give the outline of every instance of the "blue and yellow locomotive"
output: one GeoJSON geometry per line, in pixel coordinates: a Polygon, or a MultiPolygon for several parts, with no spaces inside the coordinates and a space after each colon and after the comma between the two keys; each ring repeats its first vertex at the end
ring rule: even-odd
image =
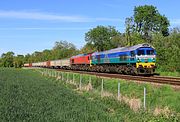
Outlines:
{"type": "Polygon", "coordinates": [[[151,45],[147,44],[138,44],[138,45],[127,47],[125,47],[117,48],[101,52],[98,52],[92,53],[92,57],[91,64],[93,68],[92,69],[93,71],[104,72],[114,72],[126,74],[154,74],[156,66],[155,67],[156,56],[156,52],[154,48],[151,45]]]}

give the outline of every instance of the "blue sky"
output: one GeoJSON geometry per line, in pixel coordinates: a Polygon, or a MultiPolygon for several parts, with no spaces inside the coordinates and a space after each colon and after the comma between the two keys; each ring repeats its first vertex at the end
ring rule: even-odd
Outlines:
{"type": "Polygon", "coordinates": [[[134,6],[145,5],[152,5],[156,6],[160,13],[165,15],[170,21],[172,27],[180,26],[180,6],[179,8],[180,2],[179,0],[1,0],[0,5],[0,56],[3,52],[12,51],[18,54],[24,54],[31,53],[35,51],[41,51],[45,49],[51,49],[56,41],[62,40],[66,40],[75,44],[80,49],[85,43],[84,38],[84,34],[90,29],[98,25],[102,25],[106,26],[108,25],[115,26],[120,32],[124,32],[125,26],[124,22],[126,17],[129,17],[133,15],[134,6]]]}

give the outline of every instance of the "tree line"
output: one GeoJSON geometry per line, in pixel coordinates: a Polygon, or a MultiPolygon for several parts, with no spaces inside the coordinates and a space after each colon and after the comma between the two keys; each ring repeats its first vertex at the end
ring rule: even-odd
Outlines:
{"type": "Polygon", "coordinates": [[[14,52],[10,52],[4,53],[1,55],[0,62],[0,66],[5,67],[14,67],[18,68],[23,66],[24,63],[28,63],[39,62],[51,60],[61,59],[65,58],[70,57],[79,53],[77,49],[74,44],[61,40],[63,41],[55,42],[53,49],[46,49],[41,52],[37,51],[33,52],[35,53],[24,55],[19,55],[15,56],[14,52]]]}
{"type": "Polygon", "coordinates": [[[36,51],[32,54],[14,56],[14,52],[8,52],[1,55],[0,61],[0,65],[6,67],[21,67],[25,63],[29,63],[43,61],[60,59],[67,58],[80,53],[90,53],[96,51],[102,51],[118,47],[130,46],[141,43],[148,43],[154,46],[157,52],[157,65],[161,70],[166,71],[176,71],[180,72],[180,64],[179,60],[180,52],[180,28],[169,29],[170,23],[165,15],[161,15],[155,6],[149,5],[142,6],[136,6],[134,9],[134,14],[130,17],[125,18],[125,24],[126,28],[124,33],[120,33],[115,27],[111,26],[105,26],[99,25],[96,27],[91,29],[85,33],[85,38],[86,44],[81,49],[77,49],[74,44],[62,40],[56,43],[52,49],[47,49],[41,52],[36,51]]]}

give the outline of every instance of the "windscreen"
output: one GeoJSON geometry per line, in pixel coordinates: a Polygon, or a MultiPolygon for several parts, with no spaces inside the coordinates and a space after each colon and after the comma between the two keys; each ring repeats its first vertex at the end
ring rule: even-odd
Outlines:
{"type": "Polygon", "coordinates": [[[143,55],[145,55],[145,51],[143,50],[138,50],[137,53],[138,56],[143,55]]]}
{"type": "Polygon", "coordinates": [[[154,55],[154,50],[147,50],[146,53],[148,55],[154,55]]]}

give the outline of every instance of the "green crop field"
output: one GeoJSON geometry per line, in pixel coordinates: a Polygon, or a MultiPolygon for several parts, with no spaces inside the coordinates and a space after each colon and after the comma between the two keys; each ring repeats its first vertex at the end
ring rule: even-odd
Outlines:
{"type": "Polygon", "coordinates": [[[0,71],[0,121],[4,122],[5,121],[10,121],[14,122],[19,121],[33,121],[31,122],[40,121],[49,121],[56,122],[54,121],[69,122],[73,121],[80,122],[90,122],[99,121],[106,122],[133,121],[178,121],[178,117],[174,116],[167,118],[163,116],[154,116],[148,113],[143,111],[135,112],[130,109],[126,104],[119,102],[113,98],[108,98],[106,97],[102,98],[95,93],[75,91],[71,86],[66,84],[59,80],[53,78],[42,76],[39,72],[32,70],[15,69],[1,68],[0,71]]]}
{"type": "Polygon", "coordinates": [[[0,121],[57,121],[85,121],[94,120],[92,121],[98,120],[105,121],[111,119],[104,110],[105,108],[104,106],[89,101],[83,97],[76,94],[72,91],[67,89],[63,86],[55,84],[52,79],[44,78],[37,74],[30,71],[19,70],[11,69],[1,69],[0,72],[0,121]]]}

